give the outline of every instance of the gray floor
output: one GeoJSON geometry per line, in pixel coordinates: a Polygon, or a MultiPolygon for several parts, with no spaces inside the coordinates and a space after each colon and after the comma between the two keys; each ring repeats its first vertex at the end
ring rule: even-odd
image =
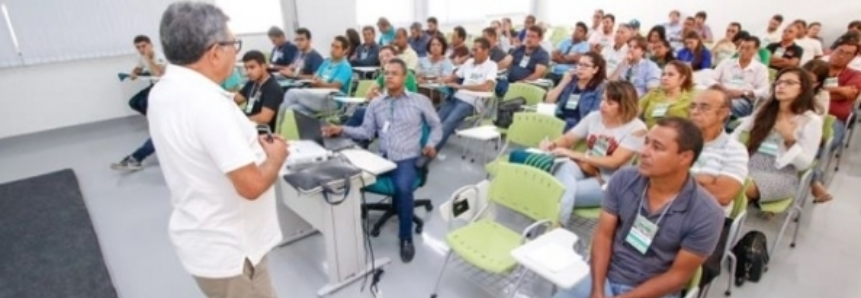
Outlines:
{"type": "MultiPolygon", "coordinates": [[[[76,171],[114,283],[121,297],[128,298],[176,297],[189,298],[202,297],[193,281],[181,268],[167,237],[167,224],[171,207],[168,200],[168,192],[155,159],[148,161],[146,169],[137,173],[125,174],[112,171],[107,166],[138,146],[147,135],[143,118],[137,117],[28,136],[0,140],[0,183],[69,167],[76,171]]],[[[851,153],[845,154],[840,172],[834,177],[831,188],[836,198],[834,202],[820,206],[808,205],[796,249],[789,249],[787,239],[772,259],[771,269],[759,284],[748,284],[734,291],[734,297],[855,297],[861,293],[861,285],[856,281],[861,264],[861,240],[857,236],[857,227],[861,226],[861,200],[850,195],[850,189],[861,184],[861,157],[857,153],[861,137],[856,136],[851,153]]],[[[417,239],[417,256],[413,263],[405,265],[398,260],[396,246],[396,222],[387,225],[381,236],[372,240],[376,253],[397,260],[387,267],[381,286],[384,296],[403,298],[428,297],[444,254],[443,236],[445,228],[437,213],[432,213],[423,236],[417,239]]],[[[273,280],[280,297],[314,297],[317,289],[325,283],[324,264],[320,249],[322,242],[318,235],[274,251],[269,257],[273,280]]],[[[420,198],[431,198],[439,206],[457,187],[483,179],[483,168],[460,160],[460,149],[442,151],[446,158],[433,164],[430,184],[418,192],[420,198]]],[[[471,273],[459,274],[463,268],[455,268],[448,273],[439,297],[452,298],[502,297],[487,293],[472,281],[484,278],[471,273]]],[[[769,241],[778,227],[780,216],[767,221],[752,216],[747,225],[769,232],[769,241]]],[[[331,297],[372,297],[367,292],[361,293],[357,283],[337,293],[331,297]]],[[[717,285],[712,288],[710,297],[722,297],[723,287],[717,285]]],[[[726,273],[716,283],[724,284],[726,273]]]]}

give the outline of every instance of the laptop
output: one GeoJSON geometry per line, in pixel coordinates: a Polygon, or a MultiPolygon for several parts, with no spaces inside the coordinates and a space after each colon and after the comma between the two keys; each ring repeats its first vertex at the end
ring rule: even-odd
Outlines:
{"type": "Polygon", "coordinates": [[[335,151],[356,147],[357,145],[354,141],[348,138],[340,136],[336,137],[323,137],[322,132],[322,128],[325,124],[318,119],[297,111],[294,111],[294,115],[300,139],[314,141],[328,150],[335,151]]]}

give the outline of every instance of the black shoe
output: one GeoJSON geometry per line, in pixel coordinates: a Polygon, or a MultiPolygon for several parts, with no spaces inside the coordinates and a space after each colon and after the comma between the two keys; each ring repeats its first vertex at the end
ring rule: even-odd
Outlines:
{"type": "Polygon", "coordinates": [[[403,262],[406,263],[410,263],[414,257],[415,253],[415,249],[413,244],[411,240],[406,240],[408,241],[401,241],[400,248],[400,256],[403,262]]]}

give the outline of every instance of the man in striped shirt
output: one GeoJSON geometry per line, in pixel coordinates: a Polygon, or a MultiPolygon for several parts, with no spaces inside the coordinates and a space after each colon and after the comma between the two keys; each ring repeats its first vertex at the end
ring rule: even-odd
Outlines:
{"type": "Polygon", "coordinates": [[[690,171],[696,181],[710,193],[724,209],[726,217],[717,247],[714,252],[704,264],[704,273],[701,284],[706,284],[716,277],[720,272],[720,262],[732,222],[731,215],[734,199],[741,191],[748,174],[748,164],[749,156],[745,146],[736,140],[731,138],[724,130],[724,126],[730,114],[732,103],[731,97],[718,86],[714,86],[698,94],[690,107],[691,120],[700,128],[704,141],[704,147],[698,159],[691,167],[690,171]]]}
{"type": "Polygon", "coordinates": [[[412,260],[415,252],[412,237],[413,210],[414,206],[413,185],[418,176],[418,164],[422,155],[432,159],[436,154],[435,145],[441,141],[442,133],[440,120],[430,100],[423,95],[406,91],[404,83],[407,75],[407,67],[404,61],[396,58],[389,61],[384,67],[385,82],[387,90],[385,94],[370,102],[366,111],[364,120],[360,126],[353,127],[345,126],[329,126],[324,128],[323,134],[327,136],[343,134],[354,139],[367,140],[379,135],[380,152],[382,156],[396,163],[396,169],[389,173],[395,189],[394,204],[397,208],[397,214],[399,221],[400,252],[402,261],[407,263],[412,260]],[[426,125],[431,129],[426,142],[422,144],[422,136],[426,125]]]}

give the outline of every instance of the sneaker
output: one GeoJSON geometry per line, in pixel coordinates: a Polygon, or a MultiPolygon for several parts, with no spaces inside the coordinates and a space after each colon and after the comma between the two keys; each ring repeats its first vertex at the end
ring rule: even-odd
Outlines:
{"type": "Polygon", "coordinates": [[[122,171],[136,171],[142,169],[142,164],[131,156],[127,156],[118,163],[111,164],[111,169],[122,171]]]}
{"type": "Polygon", "coordinates": [[[405,241],[401,241],[400,246],[400,254],[401,260],[405,263],[410,263],[412,260],[415,254],[415,248],[411,240],[407,240],[405,241]]]}

